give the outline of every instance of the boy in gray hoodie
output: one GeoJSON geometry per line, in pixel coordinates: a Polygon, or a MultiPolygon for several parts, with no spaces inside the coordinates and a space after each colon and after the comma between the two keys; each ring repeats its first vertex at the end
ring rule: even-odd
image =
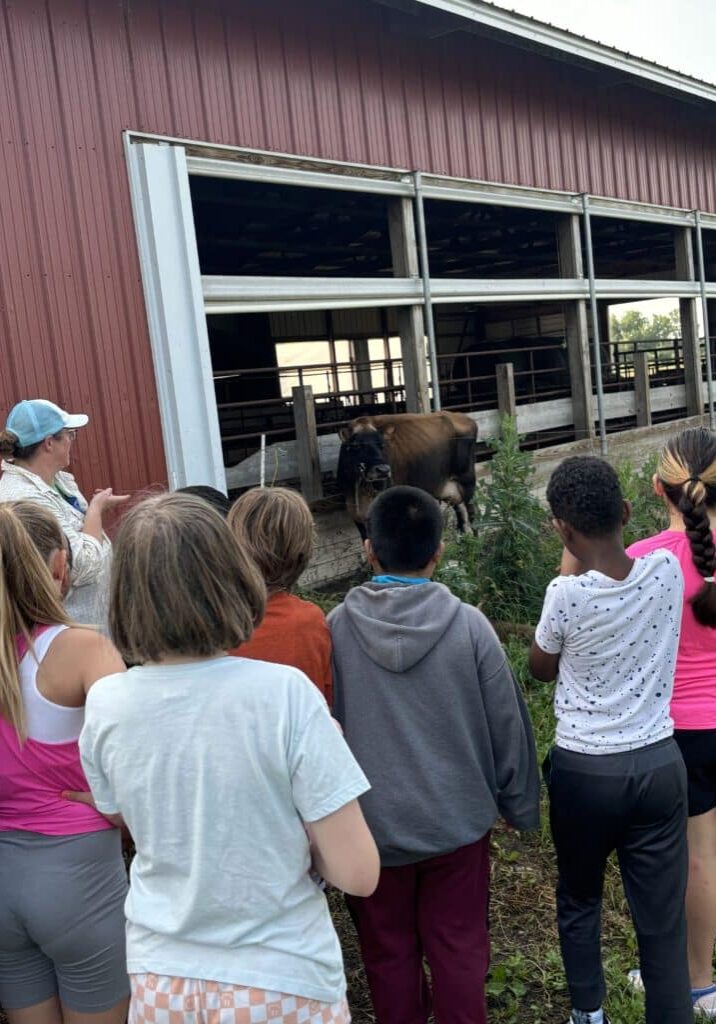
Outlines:
{"type": "Polygon", "coordinates": [[[369,508],[366,552],[375,574],[370,582],[354,588],[329,616],[334,656],[334,714],[373,788],[360,801],[381,855],[381,878],[373,897],[348,900],[358,933],[378,1024],[425,1024],[432,1011],[438,1024],[486,1024],[485,986],[488,958],[489,831],[500,815],[517,829],[535,828],[539,821],[539,781],[534,743],[529,717],[499,641],[484,615],[430,579],[442,555],[442,518],[437,501],[421,489],[398,485],[381,494],[369,508]],[[431,987],[423,970],[423,956],[430,966],[431,987]]]}

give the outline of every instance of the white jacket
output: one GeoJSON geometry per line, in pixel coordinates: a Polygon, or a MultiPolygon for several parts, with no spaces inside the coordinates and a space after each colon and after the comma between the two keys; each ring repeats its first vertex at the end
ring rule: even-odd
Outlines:
{"type": "Polygon", "coordinates": [[[59,472],[55,478],[56,486],[47,484],[40,476],[11,462],[2,461],[0,483],[0,502],[23,500],[30,500],[49,510],[58,521],[69,542],[72,552],[72,588],[65,601],[66,608],[71,617],[80,623],[96,625],[106,631],[111,550],[111,543],[105,533],[101,542],[88,534],[81,532],[88,504],[78,487],[74,477],[67,472],[59,472]],[[77,502],[76,508],[63,495],[77,502]]]}

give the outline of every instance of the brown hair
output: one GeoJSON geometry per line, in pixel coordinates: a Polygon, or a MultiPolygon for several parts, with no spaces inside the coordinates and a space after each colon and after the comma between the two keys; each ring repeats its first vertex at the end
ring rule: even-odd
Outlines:
{"type": "Polygon", "coordinates": [[[24,737],[25,722],[18,670],[16,639],[21,634],[31,647],[31,631],[35,625],[72,625],[54,585],[50,571],[39,550],[14,508],[8,504],[0,504],[0,713],[16,730],[20,738],[24,737]]]}
{"type": "Polygon", "coordinates": [[[716,435],[702,427],[684,431],[668,442],[662,452],[657,467],[657,476],[662,483],[669,502],[678,509],[684,521],[686,535],[689,541],[692,559],[697,571],[707,579],[691,601],[695,617],[700,624],[716,629],[716,586],[713,581],[716,564],[716,552],[707,509],[716,507],[716,435]]]}
{"type": "Polygon", "coordinates": [[[26,500],[19,500],[10,503],[10,507],[27,531],[46,564],[54,552],[58,550],[68,550],[69,546],[65,536],[56,518],[46,509],[32,501],[26,500]]]}
{"type": "Polygon", "coordinates": [[[0,455],[13,459],[27,460],[31,458],[41,446],[43,442],[42,440],[36,443],[24,447],[19,445],[17,436],[11,431],[5,429],[0,432],[0,455]]]}
{"type": "Polygon", "coordinates": [[[238,542],[254,560],[263,576],[269,593],[290,589],[296,582],[308,564],[314,548],[314,523],[308,504],[297,491],[281,487],[253,488],[246,492],[233,504],[227,521],[238,542]]]}
{"type": "Polygon", "coordinates": [[[109,622],[112,639],[127,663],[136,664],[156,661],[167,655],[209,657],[245,643],[264,611],[266,591],[257,569],[235,541],[221,515],[204,500],[195,496],[176,493],[147,498],[135,506],[125,517],[118,532],[113,557],[109,622]]]}

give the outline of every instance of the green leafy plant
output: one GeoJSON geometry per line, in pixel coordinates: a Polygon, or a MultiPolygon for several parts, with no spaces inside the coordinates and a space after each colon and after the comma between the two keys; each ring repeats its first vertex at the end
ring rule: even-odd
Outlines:
{"type": "Polygon", "coordinates": [[[519,437],[514,420],[507,417],[502,420],[500,437],[489,442],[493,452],[488,480],[479,481],[476,493],[478,549],[476,554],[478,590],[482,609],[493,620],[517,623],[534,623],[539,616],[545,588],[559,561],[559,544],[550,525],[547,512],[531,491],[534,468],[531,454],[520,450],[519,437]]]}
{"type": "Polygon", "coordinates": [[[652,479],[655,472],[657,457],[653,455],[645,460],[637,469],[631,461],[624,461],[617,468],[623,496],[632,503],[632,516],[624,531],[625,546],[659,532],[667,526],[668,518],[663,501],[654,494],[652,479]]]}

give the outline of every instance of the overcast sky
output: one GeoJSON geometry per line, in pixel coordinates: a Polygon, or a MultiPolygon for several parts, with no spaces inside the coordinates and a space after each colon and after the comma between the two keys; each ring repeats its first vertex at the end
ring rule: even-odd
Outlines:
{"type": "Polygon", "coordinates": [[[493,0],[497,5],[574,32],[686,73],[716,85],[716,0],[493,0]]]}

